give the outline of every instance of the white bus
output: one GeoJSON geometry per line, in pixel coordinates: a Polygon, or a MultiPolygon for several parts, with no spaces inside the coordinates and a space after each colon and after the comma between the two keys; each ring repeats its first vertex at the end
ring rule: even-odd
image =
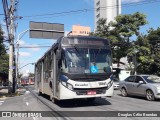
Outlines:
{"type": "Polygon", "coordinates": [[[110,45],[108,40],[101,38],[97,37],[71,36],[63,37],[59,38],[55,44],[45,53],[43,57],[39,59],[35,65],[35,82],[36,88],[40,94],[46,94],[50,96],[51,100],[58,100],[73,99],[84,98],[88,100],[93,100],[98,97],[109,96],[110,98],[113,94],[113,82],[110,78],[112,74],[112,58],[110,45]]]}

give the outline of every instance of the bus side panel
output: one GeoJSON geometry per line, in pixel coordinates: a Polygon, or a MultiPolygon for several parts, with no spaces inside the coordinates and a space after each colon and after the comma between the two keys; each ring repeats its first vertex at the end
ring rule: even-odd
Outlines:
{"type": "Polygon", "coordinates": [[[37,66],[35,66],[35,70],[34,71],[35,75],[34,80],[35,78],[35,85],[34,83],[35,89],[36,90],[38,90],[38,77],[37,66]]]}
{"type": "Polygon", "coordinates": [[[52,94],[51,90],[49,86],[49,82],[44,82],[43,87],[43,92],[48,95],[51,95],[52,94]]]}
{"type": "Polygon", "coordinates": [[[53,54],[54,52],[53,57],[53,78],[52,82],[53,86],[52,91],[53,89],[53,93],[52,93],[54,97],[58,97],[56,95],[56,56],[54,51],[53,54]]]}
{"type": "Polygon", "coordinates": [[[51,87],[50,88],[50,96],[51,98],[55,98],[58,99],[59,98],[59,94],[58,85],[57,86],[58,82],[58,71],[57,67],[58,69],[57,64],[58,64],[56,58],[56,52],[54,49],[52,52],[52,64],[51,69],[52,73],[51,71],[51,76],[49,77],[51,77],[49,81],[48,81],[51,87]]]}
{"type": "Polygon", "coordinates": [[[39,81],[41,81],[39,85],[39,91],[43,93],[44,93],[43,88],[43,77],[44,79],[43,71],[44,65],[43,67],[44,63],[43,61],[42,63],[41,76],[41,80],[39,81]]]}

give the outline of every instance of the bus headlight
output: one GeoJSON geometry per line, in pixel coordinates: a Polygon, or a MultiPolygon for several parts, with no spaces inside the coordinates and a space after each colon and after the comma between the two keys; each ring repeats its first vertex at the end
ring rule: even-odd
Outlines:
{"type": "Polygon", "coordinates": [[[61,81],[62,85],[66,87],[67,85],[67,83],[63,81],[61,81]]]}
{"type": "Polygon", "coordinates": [[[71,84],[67,82],[61,81],[62,85],[71,90],[73,90],[73,85],[71,85],[71,84]]]}
{"type": "Polygon", "coordinates": [[[67,88],[71,90],[73,90],[73,86],[71,84],[67,83],[67,88]]]}

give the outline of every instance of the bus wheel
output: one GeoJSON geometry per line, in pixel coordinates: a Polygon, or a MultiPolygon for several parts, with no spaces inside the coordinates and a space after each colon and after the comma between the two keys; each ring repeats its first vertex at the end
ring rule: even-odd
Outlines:
{"type": "Polygon", "coordinates": [[[38,94],[38,96],[41,96],[42,94],[43,93],[39,91],[38,94]]]}
{"type": "Polygon", "coordinates": [[[51,99],[52,103],[56,104],[57,102],[58,104],[58,100],[52,97],[50,97],[50,101],[51,99]]]}

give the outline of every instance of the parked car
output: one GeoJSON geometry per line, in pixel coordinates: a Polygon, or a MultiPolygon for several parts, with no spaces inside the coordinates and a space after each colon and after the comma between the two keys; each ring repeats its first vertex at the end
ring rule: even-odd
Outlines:
{"type": "Polygon", "coordinates": [[[119,80],[117,79],[113,79],[113,85],[114,89],[119,89],[119,80]]]}
{"type": "Polygon", "coordinates": [[[152,101],[156,99],[154,98],[160,98],[160,77],[151,75],[132,75],[128,77],[123,81],[120,81],[120,89],[122,96],[134,95],[146,97],[147,100],[152,101]]]}

